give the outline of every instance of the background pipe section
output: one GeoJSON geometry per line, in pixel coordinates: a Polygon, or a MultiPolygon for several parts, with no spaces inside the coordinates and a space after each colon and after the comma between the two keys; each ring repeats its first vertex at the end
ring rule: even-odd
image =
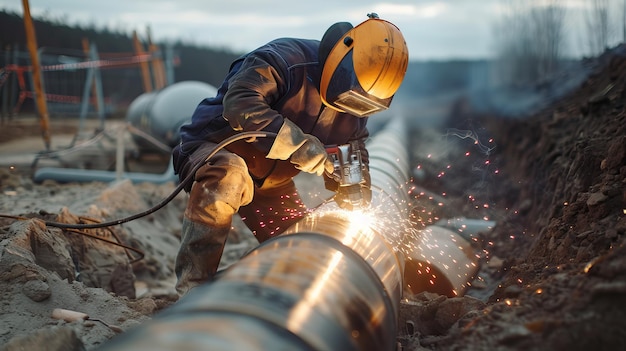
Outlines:
{"type": "Polygon", "coordinates": [[[395,350],[398,312],[403,290],[404,259],[393,242],[401,242],[407,230],[408,206],[407,175],[406,130],[401,118],[392,121],[368,143],[373,194],[371,210],[350,212],[339,209],[333,201],[325,202],[281,235],[263,243],[230,267],[215,282],[195,288],[178,302],[148,322],[110,341],[101,350],[325,350],[395,350]]]}
{"type": "MultiPolygon", "coordinates": [[[[163,146],[172,148],[180,141],[179,130],[180,126],[190,120],[197,105],[205,98],[215,96],[217,89],[209,84],[197,81],[183,81],[168,86],[158,91],[145,93],[137,97],[129,106],[126,117],[128,128],[132,133],[133,140],[141,153],[164,152],[163,146]]],[[[178,181],[170,161],[166,170],[163,174],[140,172],[125,172],[121,175],[114,171],[87,169],[51,167],[45,167],[35,170],[33,177],[34,182],[39,183],[45,180],[52,180],[63,183],[72,182],[90,182],[95,181],[110,182],[122,179],[129,179],[134,183],[149,182],[160,184],[178,181]]],[[[117,159],[118,167],[122,160],[117,159]]]]}
{"type": "Polygon", "coordinates": [[[127,179],[134,183],[150,182],[157,184],[162,184],[170,182],[177,183],[179,177],[175,174],[172,162],[170,161],[167,168],[164,173],[128,172],[123,172],[121,175],[114,171],[83,169],[44,167],[37,170],[33,176],[33,181],[39,183],[45,180],[53,180],[61,183],[74,182],[113,182],[119,180],[127,179]]]}
{"type": "Polygon", "coordinates": [[[406,237],[403,246],[406,250],[405,277],[406,288],[413,293],[427,291],[450,297],[460,296],[464,294],[478,271],[478,259],[470,243],[456,232],[449,229],[433,225],[421,230],[417,236],[406,237]]]}
{"type": "Polygon", "coordinates": [[[405,237],[407,251],[405,265],[405,281],[407,289],[414,293],[428,291],[451,297],[463,295],[476,275],[479,268],[478,257],[470,242],[477,237],[479,233],[486,233],[493,229],[497,223],[482,219],[470,219],[460,217],[440,220],[435,225],[426,227],[415,237],[405,237]]]}

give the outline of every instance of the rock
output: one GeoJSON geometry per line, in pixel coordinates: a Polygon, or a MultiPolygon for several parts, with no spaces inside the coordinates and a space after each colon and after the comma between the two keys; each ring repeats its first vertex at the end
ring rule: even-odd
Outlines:
{"type": "Polygon", "coordinates": [[[476,279],[471,282],[471,286],[473,289],[484,290],[482,289],[487,289],[488,287],[487,283],[484,280],[480,279],[476,279]]]}
{"type": "Polygon", "coordinates": [[[55,326],[53,327],[40,329],[26,336],[17,336],[12,339],[4,346],[3,351],[21,351],[25,350],[32,351],[85,351],[84,345],[72,328],[64,326],[55,326]]]}
{"type": "Polygon", "coordinates": [[[523,325],[511,325],[504,328],[503,327],[504,331],[500,334],[499,339],[500,343],[507,345],[514,345],[522,339],[527,338],[532,332],[527,328],[523,325]]]}
{"type": "Polygon", "coordinates": [[[611,280],[617,277],[623,277],[626,272],[626,246],[620,246],[610,251],[606,254],[598,257],[588,264],[588,268],[587,271],[589,275],[601,277],[611,280]]]}
{"type": "Polygon", "coordinates": [[[622,216],[618,221],[615,227],[615,229],[619,234],[623,234],[626,233],[626,216],[622,216]]]}
{"type": "Polygon", "coordinates": [[[605,233],[605,238],[609,239],[610,240],[616,239],[618,236],[618,230],[616,229],[607,229],[605,233]]]}
{"type": "MultiPolygon", "coordinates": [[[[12,282],[21,283],[26,282],[33,279],[43,279],[42,275],[37,269],[35,265],[25,265],[21,263],[12,263],[8,269],[4,269],[0,274],[0,281],[12,282]]],[[[4,267],[6,262],[2,262],[4,267]]]]}
{"type": "Polygon", "coordinates": [[[622,166],[626,163],[626,136],[622,136],[621,138],[616,138],[610,142],[607,154],[606,163],[606,167],[610,169],[617,169],[622,166]]]}
{"type": "Polygon", "coordinates": [[[155,301],[153,299],[149,298],[144,298],[139,300],[133,301],[129,301],[128,305],[135,310],[144,315],[151,315],[157,310],[157,306],[155,301]]]}
{"type": "Polygon", "coordinates": [[[482,309],[486,306],[485,303],[477,299],[467,296],[461,297],[450,298],[444,301],[440,304],[435,316],[435,320],[441,329],[441,333],[445,332],[453,325],[469,312],[476,310],[482,309]]]}
{"type": "Polygon", "coordinates": [[[428,292],[422,292],[412,296],[401,303],[399,318],[399,323],[400,333],[407,335],[410,333],[423,335],[434,334],[438,334],[440,329],[435,320],[436,313],[439,305],[448,298],[445,296],[428,292]]]}
{"type": "Polygon", "coordinates": [[[592,207],[604,202],[609,198],[604,194],[600,192],[596,193],[594,193],[589,196],[589,198],[586,203],[588,207],[592,207]]]}
{"type": "Polygon", "coordinates": [[[599,283],[592,288],[591,291],[592,295],[595,296],[609,294],[614,294],[624,296],[626,293],[626,282],[622,281],[616,281],[614,282],[609,282],[599,283]]]}
{"type": "Polygon", "coordinates": [[[136,297],[136,292],[134,284],[135,278],[130,264],[120,264],[111,272],[110,279],[110,290],[120,296],[125,296],[135,300],[136,297]]]}
{"type": "Polygon", "coordinates": [[[32,300],[36,302],[40,302],[47,299],[51,296],[51,292],[50,287],[46,282],[39,280],[30,280],[23,285],[22,290],[23,293],[32,300]]]}
{"type": "MultiPolygon", "coordinates": [[[[72,248],[72,258],[79,270],[76,279],[89,287],[103,288],[120,296],[135,298],[134,282],[135,278],[127,254],[119,244],[123,244],[120,238],[122,233],[118,233],[116,228],[106,227],[71,232],[67,239],[72,248]]],[[[85,220],[70,212],[67,208],[63,208],[56,218],[58,222],[74,224],[89,223],[98,219],[85,220]]],[[[102,213],[97,207],[91,207],[90,212],[102,213]]]]}
{"type": "Polygon", "coordinates": [[[502,268],[504,261],[498,257],[494,256],[492,256],[487,263],[487,267],[492,268],[497,270],[502,268]]]}
{"type": "MultiPolygon", "coordinates": [[[[16,261],[22,262],[26,267],[35,264],[51,271],[58,273],[61,278],[72,281],[74,274],[74,267],[68,250],[69,242],[54,228],[54,233],[46,227],[45,223],[39,219],[29,219],[31,220],[18,221],[14,222],[9,228],[10,238],[2,243],[0,250],[2,259],[8,262],[8,258],[5,254],[12,256],[16,261]]],[[[23,281],[29,280],[22,277],[17,277],[23,281]]]]}
{"type": "Polygon", "coordinates": [[[520,286],[516,285],[508,285],[504,290],[504,296],[508,298],[516,298],[521,294],[522,290],[522,289],[520,286]]]}
{"type": "Polygon", "coordinates": [[[59,229],[54,228],[50,230],[39,230],[30,232],[31,247],[36,259],[36,263],[42,267],[58,274],[62,279],[66,279],[71,283],[74,279],[75,272],[71,252],[71,247],[69,241],[64,237],[59,229]]]}

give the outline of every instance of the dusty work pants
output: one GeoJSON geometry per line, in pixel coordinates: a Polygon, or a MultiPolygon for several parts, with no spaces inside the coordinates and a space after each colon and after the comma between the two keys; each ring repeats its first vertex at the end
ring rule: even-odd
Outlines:
{"type": "MultiPolygon", "coordinates": [[[[217,153],[207,164],[199,168],[195,175],[193,184],[189,192],[189,198],[184,215],[180,249],[176,259],[175,270],[178,281],[176,287],[178,292],[182,294],[201,283],[211,280],[217,271],[232,222],[232,217],[237,211],[260,243],[283,232],[289,226],[301,219],[306,210],[291,178],[269,177],[262,187],[255,187],[244,160],[236,154],[223,150],[217,153]]],[[[216,145],[209,143],[201,145],[186,161],[187,164],[179,168],[181,179],[185,178],[190,170],[199,162],[203,162],[205,157],[216,145]]]]}

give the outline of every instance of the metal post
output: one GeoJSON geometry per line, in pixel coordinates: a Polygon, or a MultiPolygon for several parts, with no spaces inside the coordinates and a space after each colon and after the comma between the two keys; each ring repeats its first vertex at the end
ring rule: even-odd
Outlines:
{"type": "Polygon", "coordinates": [[[123,177],[124,173],[125,153],[124,140],[126,129],[120,127],[117,132],[116,141],[116,181],[121,181],[123,177]]]}
{"type": "MultiPolygon", "coordinates": [[[[92,74],[91,69],[96,77],[93,77],[91,84],[86,84],[81,107],[81,122],[83,117],[83,113],[87,113],[83,106],[88,106],[88,100],[83,99],[88,90],[90,93],[90,98],[96,99],[94,104],[100,121],[100,129],[104,130],[105,109],[101,75],[99,67],[90,67],[88,73],[88,74],[92,74]]],[[[95,62],[99,60],[98,52],[95,44],[89,44],[88,40],[85,37],[82,42],[83,50],[89,61],[95,62]]]]}
{"type": "MultiPolygon", "coordinates": [[[[97,66],[93,68],[94,70],[94,84],[96,100],[96,106],[98,106],[97,112],[100,123],[100,129],[103,130],[105,129],[105,108],[103,88],[100,68],[101,67],[97,66]]],[[[99,57],[96,45],[92,43],[90,47],[91,60],[95,62],[95,61],[99,61],[99,57]]]]}
{"type": "MultiPolygon", "coordinates": [[[[81,104],[79,124],[79,133],[83,131],[84,125],[84,121],[88,113],[90,102],[90,97],[92,92],[92,88],[95,88],[96,105],[100,122],[100,128],[104,131],[104,107],[102,87],[101,77],[99,67],[92,66],[87,69],[87,76],[85,82],[81,104]]],[[[91,44],[90,47],[88,60],[95,62],[99,60],[99,56],[95,44],[91,44]]]]}
{"type": "MultiPolygon", "coordinates": [[[[7,77],[3,85],[0,78],[0,89],[2,92],[2,98],[1,100],[2,104],[1,108],[2,124],[4,124],[5,120],[5,116],[8,116],[9,106],[9,90],[11,86],[10,83],[10,77],[12,73],[10,70],[5,73],[7,77]]],[[[10,63],[10,46],[5,47],[5,53],[4,57],[5,67],[9,67],[10,63]]]]}
{"type": "Polygon", "coordinates": [[[166,43],[165,54],[165,67],[166,81],[166,85],[171,85],[175,83],[174,64],[174,51],[172,45],[168,43],[167,45],[166,43]]]}

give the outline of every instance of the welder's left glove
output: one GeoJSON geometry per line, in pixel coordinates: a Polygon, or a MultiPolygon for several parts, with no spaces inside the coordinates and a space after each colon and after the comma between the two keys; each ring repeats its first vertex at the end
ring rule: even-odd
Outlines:
{"type": "Polygon", "coordinates": [[[303,132],[299,127],[289,120],[285,119],[266,158],[284,160],[289,159],[292,164],[294,164],[297,169],[320,176],[325,172],[332,172],[333,168],[333,164],[330,160],[323,144],[314,136],[303,132]]]}

